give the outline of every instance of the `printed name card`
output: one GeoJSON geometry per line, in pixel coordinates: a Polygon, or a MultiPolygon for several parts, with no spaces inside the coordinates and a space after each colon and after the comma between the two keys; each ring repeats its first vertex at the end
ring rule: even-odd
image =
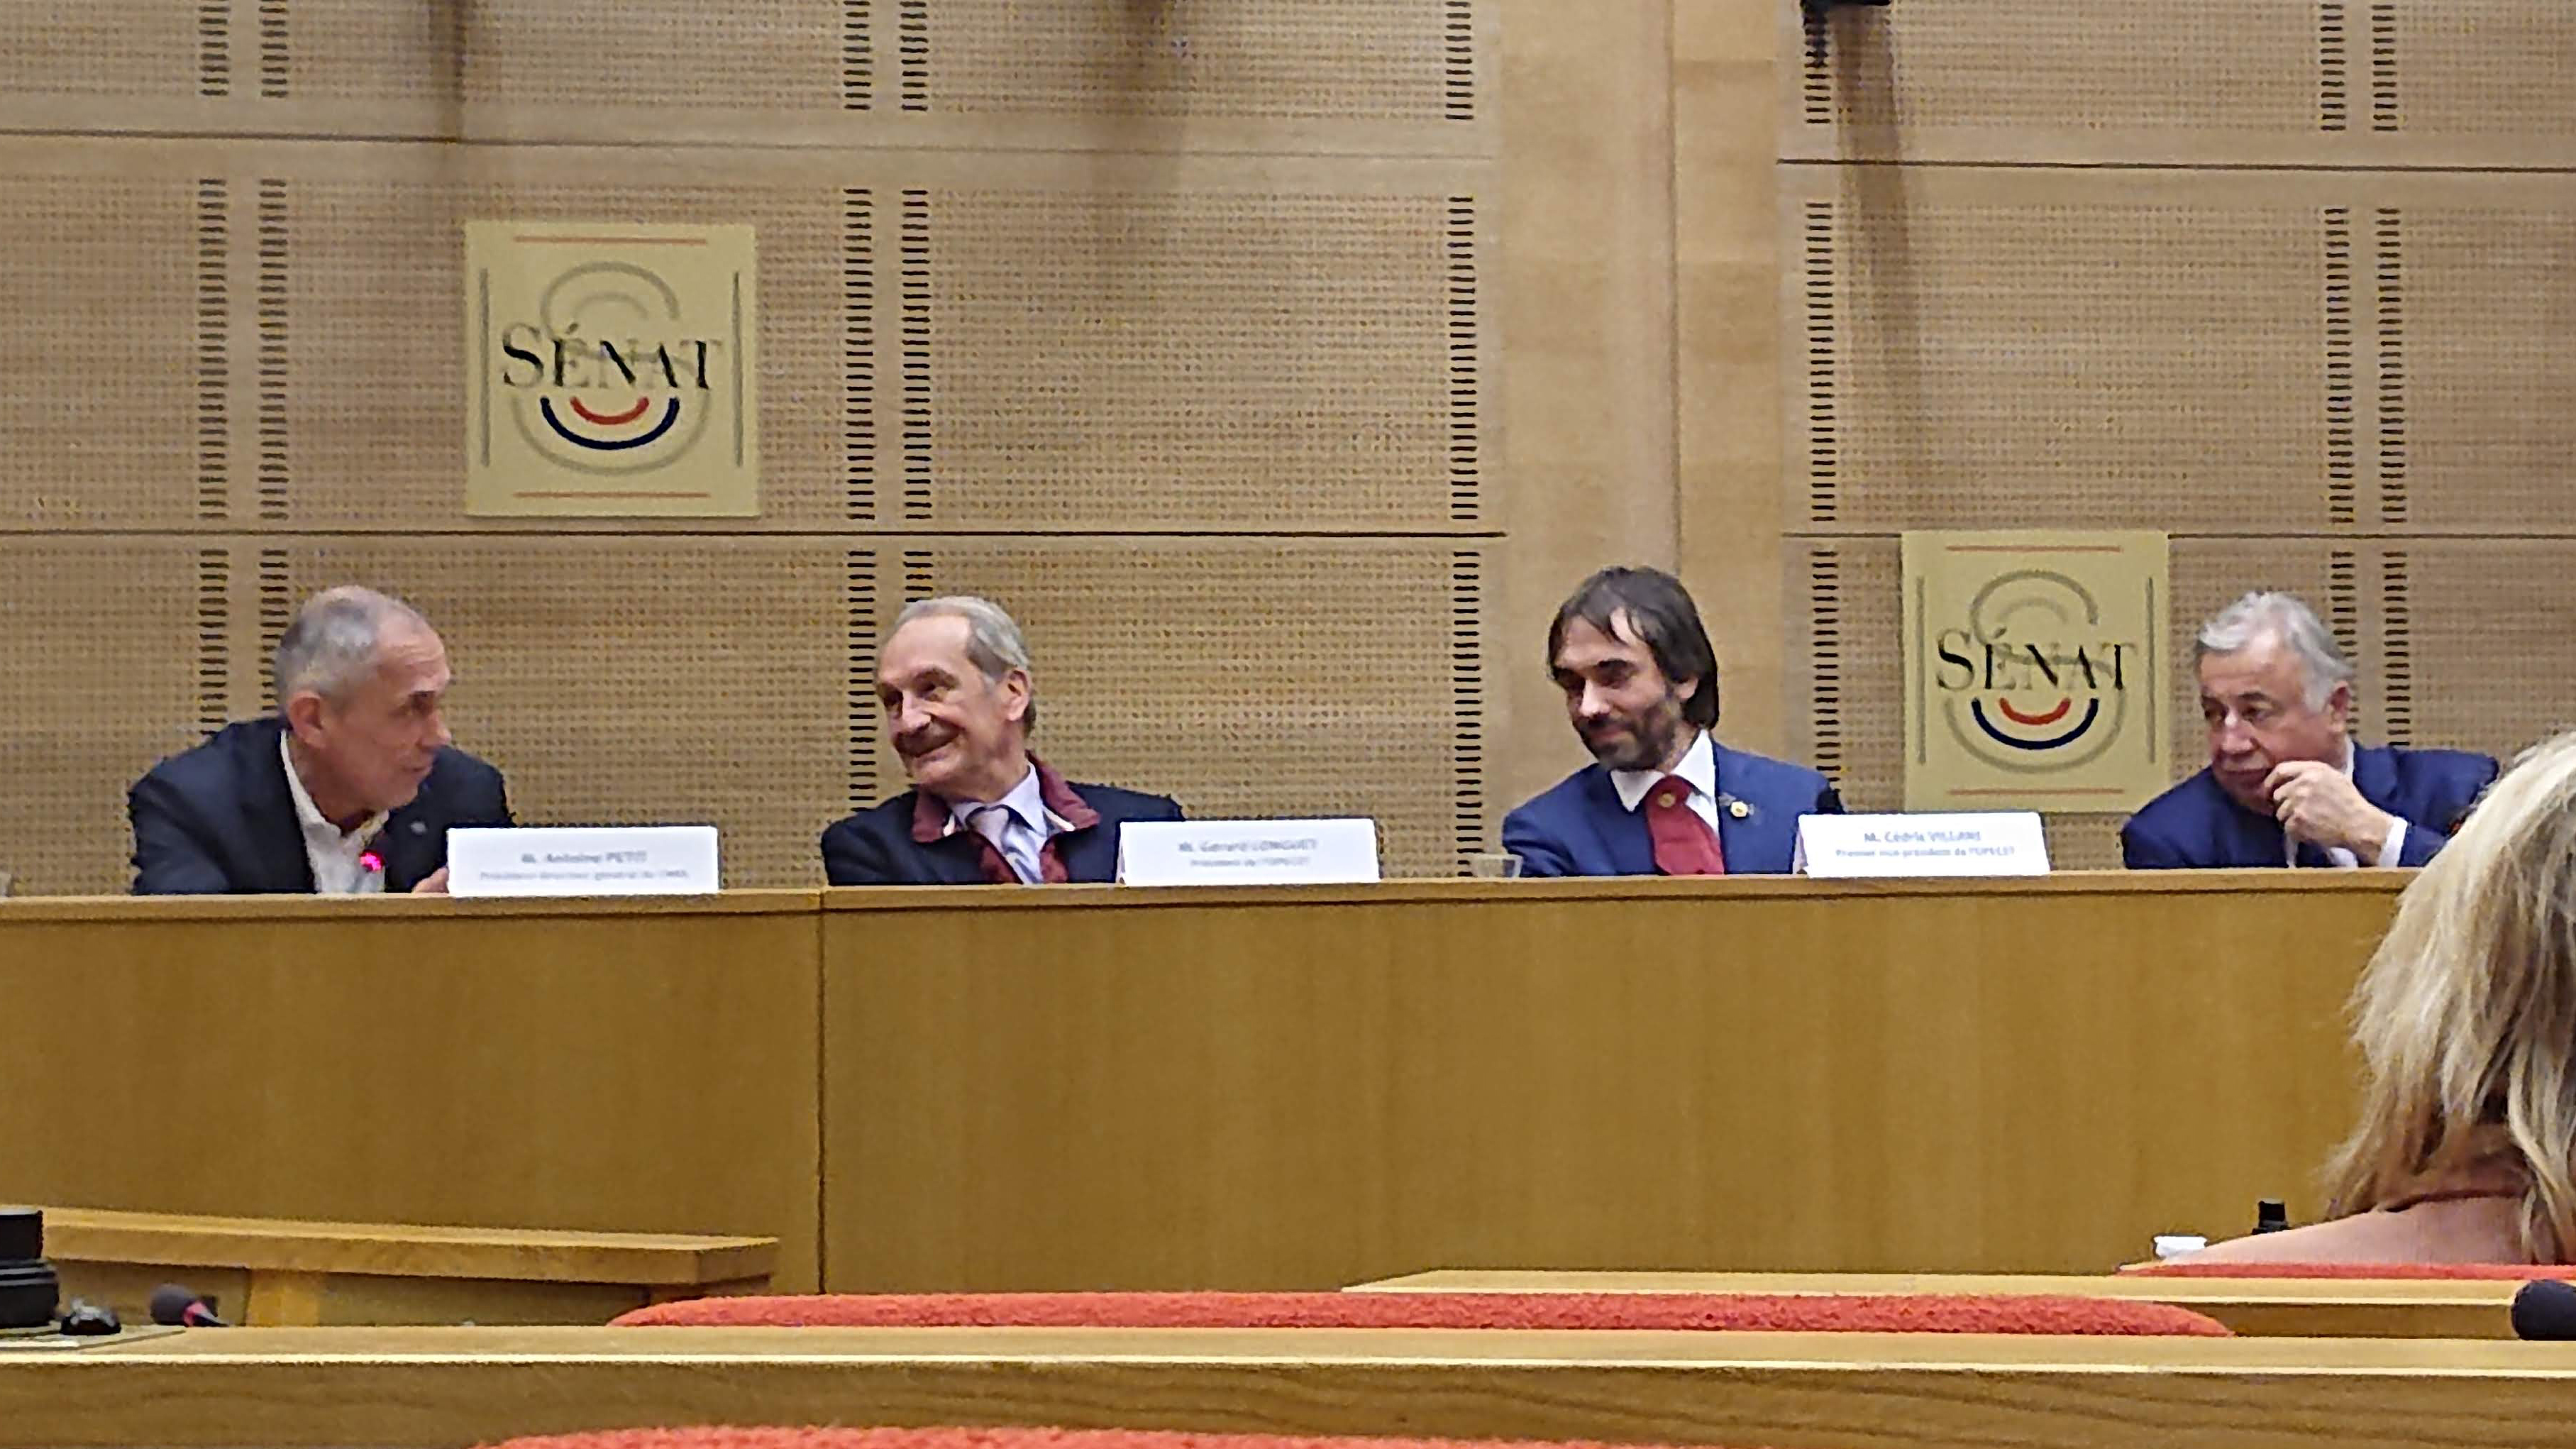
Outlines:
{"type": "Polygon", "coordinates": [[[713,894],[720,889],[717,828],[705,825],[684,826],[598,827],[455,828],[448,833],[449,890],[453,896],[544,897],[713,894]]]}
{"type": "Polygon", "coordinates": [[[1817,878],[1994,876],[2038,876],[2050,872],[2040,814],[2022,812],[1810,815],[1800,818],[1793,865],[1795,872],[1817,878]]]}
{"type": "Polygon", "coordinates": [[[1375,883],[1380,877],[1376,830],[1371,818],[1129,823],[1120,828],[1118,878],[1121,884],[1143,886],[1375,883]]]}

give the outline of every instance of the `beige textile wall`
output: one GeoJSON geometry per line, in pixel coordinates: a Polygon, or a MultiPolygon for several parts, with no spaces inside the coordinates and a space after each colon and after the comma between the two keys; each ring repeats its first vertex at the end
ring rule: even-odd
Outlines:
{"type": "MultiPolygon", "coordinates": [[[[1855,805],[1894,807],[1901,798],[1896,535],[1912,528],[2147,527],[2172,533],[2176,647],[2198,617],[2249,587],[2289,587],[2310,598],[2356,656],[2367,738],[2508,753],[2576,722],[2576,353],[2575,10],[2492,0],[2320,0],[2294,5],[2152,0],[2110,8],[2012,0],[1897,0],[1887,9],[1843,9],[1809,33],[1786,3],[1771,12],[1774,299],[1680,311],[1686,406],[1691,360],[1726,359],[1758,322],[1777,354],[1779,593],[1787,747],[1835,771],[1855,805]]],[[[2062,817],[2053,828],[2060,863],[2114,862],[2116,817],[2062,817]]],[[[1751,168],[1683,168],[1681,213],[1741,195],[1751,168]]],[[[2201,730],[2185,676],[2173,694],[2179,772],[2198,768],[2201,730]]],[[[1683,431],[1684,479],[1715,470],[1715,447],[1683,431]]],[[[1684,149],[1694,144],[1688,85],[1677,84],[1684,149]]]]}
{"type": "Polygon", "coordinates": [[[1672,553],[1669,21],[1661,3],[1602,13],[1531,0],[735,0],[195,0],[21,0],[0,19],[0,841],[22,892],[117,891],[126,882],[123,788],[156,758],[266,704],[265,658],[295,597],[352,578],[413,596],[448,635],[459,741],[502,764],[530,822],[714,820],[733,885],[810,883],[820,827],[901,787],[868,687],[876,638],[895,608],[933,589],[990,593],[1029,625],[1049,706],[1039,746],[1070,774],[1176,793],[1198,814],[1377,814],[1393,874],[1454,874],[1511,802],[1579,761],[1538,670],[1532,638],[1561,590],[1604,558],[1672,553]],[[462,516],[461,222],[485,217],[753,223],[760,247],[764,512],[747,522],[534,522],[462,516]]]}

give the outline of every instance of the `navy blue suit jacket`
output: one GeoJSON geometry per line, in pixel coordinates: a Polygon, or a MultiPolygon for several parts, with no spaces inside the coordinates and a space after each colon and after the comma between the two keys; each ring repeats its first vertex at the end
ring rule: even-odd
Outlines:
{"type": "MultiPolygon", "coordinates": [[[[1594,763],[1512,811],[1502,825],[1502,848],[1521,857],[1523,873],[1530,876],[1609,876],[1657,874],[1651,838],[1643,813],[1623,808],[1606,766],[1594,763]]],[[[1727,870],[1733,874],[1785,874],[1791,871],[1799,816],[1842,812],[1843,805],[1825,776],[1805,767],[1723,747],[1712,738],[1719,796],[1744,803],[1748,812],[1740,819],[1721,804],[1719,836],[1727,870]]]]}
{"type": "MultiPolygon", "coordinates": [[[[888,885],[985,884],[982,837],[966,830],[929,842],[916,841],[913,828],[920,792],[908,791],[838,822],[823,831],[820,844],[828,882],[835,886],[888,885]]],[[[1180,805],[1170,798],[1107,786],[1067,782],[1071,790],[1100,817],[1096,824],[1056,834],[1050,841],[1071,883],[1105,883],[1115,879],[1119,828],[1126,821],[1179,821],[1184,817],[1180,805]]]]}
{"type": "MultiPolygon", "coordinates": [[[[2144,805],[2121,828],[2124,862],[2130,869],[2285,867],[2284,831],[2276,819],[2240,806],[2205,768],[2144,805]]],[[[2382,747],[2355,748],[2353,780],[2362,797],[2375,807],[2408,822],[2399,863],[2411,867],[2428,864],[2499,772],[2494,758],[2469,752],[2382,747]]],[[[2316,847],[2303,844],[2301,864],[2318,866],[2329,863],[2316,847]]]]}
{"type": "MultiPolygon", "coordinates": [[[[136,894],[237,894],[310,893],[314,888],[310,862],[279,749],[284,723],[273,717],[227,725],[197,747],[159,762],[129,792],[136,894]]],[[[391,813],[375,847],[384,862],[387,892],[405,892],[445,864],[449,827],[512,825],[502,774],[468,753],[442,748],[413,801],[391,813]]]]}

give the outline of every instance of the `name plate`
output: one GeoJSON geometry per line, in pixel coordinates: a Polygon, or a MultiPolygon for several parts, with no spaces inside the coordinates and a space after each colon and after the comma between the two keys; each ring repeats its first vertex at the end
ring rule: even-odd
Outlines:
{"type": "Polygon", "coordinates": [[[1369,818],[1129,823],[1120,828],[1118,878],[1121,884],[1145,886],[1374,883],[1380,879],[1375,823],[1369,818]]]}
{"type": "Polygon", "coordinates": [[[2036,876],[2050,872],[2040,815],[2024,812],[1808,815],[1800,818],[1792,869],[1816,878],[2036,876]]]}
{"type": "Polygon", "coordinates": [[[717,828],[706,825],[635,827],[595,827],[455,828],[448,833],[449,892],[456,897],[545,897],[714,894],[720,890],[717,828]]]}

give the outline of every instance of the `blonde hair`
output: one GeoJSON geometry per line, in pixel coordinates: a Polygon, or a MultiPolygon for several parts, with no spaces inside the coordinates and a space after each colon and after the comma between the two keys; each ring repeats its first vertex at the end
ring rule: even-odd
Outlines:
{"type": "Polygon", "coordinates": [[[2471,1173],[2506,1169],[2521,1182],[2520,1241],[2531,1262],[2559,1262],[2576,1243],[2576,732],[2531,749],[2495,784],[2474,814],[2402,895],[2394,922],[2352,996],[2354,1035],[2367,1075],[2360,1122],[2325,1168],[2332,1216],[2363,1212],[2471,1173]]]}

